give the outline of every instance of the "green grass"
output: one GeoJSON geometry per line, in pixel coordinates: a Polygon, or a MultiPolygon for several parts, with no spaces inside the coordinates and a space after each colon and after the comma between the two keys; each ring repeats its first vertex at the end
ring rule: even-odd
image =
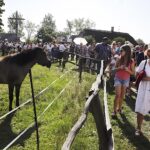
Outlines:
{"type": "MultiPolygon", "coordinates": [[[[96,77],[95,75],[91,75],[87,73],[83,73],[83,82],[80,84],[78,81],[78,73],[72,70],[56,82],[43,94],[38,98],[36,100],[37,115],[39,116],[44,110],[58,95],[63,88],[72,80],[72,82],[67,86],[65,90],[59,98],[55,100],[53,104],[39,120],[40,150],[60,150],[70,130],[76,122],[80,116],[84,107],[85,99],[92,84],[96,77]]],[[[145,136],[141,138],[135,138],[134,134],[136,123],[136,116],[133,110],[135,101],[134,99],[124,102],[124,110],[125,114],[121,117],[120,115],[116,120],[111,120],[115,142],[115,150],[149,150],[150,144],[148,141],[148,138],[150,141],[150,125],[149,121],[145,121],[143,127],[144,134],[145,136]]],[[[11,115],[0,121],[0,149],[4,148],[5,146],[30,124],[34,122],[33,107],[31,102],[25,106],[11,115]]],[[[71,148],[73,150],[97,150],[99,146],[98,145],[98,138],[95,125],[94,120],[90,112],[86,122],[79,132],[71,148]]],[[[60,68],[56,67],[57,64],[53,64],[50,70],[41,66],[37,65],[33,67],[32,72],[35,95],[37,94],[46,87],[68,70],[73,65],[67,64],[66,68],[63,73],[62,73],[60,68]]],[[[10,150],[36,150],[36,135],[35,128],[31,127],[26,134],[19,139],[13,146],[11,146],[10,150]]],[[[0,116],[8,112],[8,92],[7,85],[0,84],[0,116]]],[[[31,93],[29,76],[27,76],[23,83],[21,88],[20,99],[20,103],[24,102],[31,97],[31,93]]],[[[112,92],[108,94],[108,100],[109,110],[111,113],[113,105],[114,93],[112,92]]],[[[15,107],[15,100],[13,103],[13,107],[15,107]]],[[[103,99],[102,91],[100,94],[103,99]]],[[[148,115],[146,119],[150,118],[148,115]]]]}
{"type": "MultiPolygon", "coordinates": [[[[50,102],[51,103],[58,94],[65,86],[70,80],[72,80],[71,84],[67,86],[65,91],[53,104],[47,111],[39,120],[40,149],[41,150],[59,150],[64,142],[69,132],[73,125],[78,119],[81,114],[85,102],[85,98],[90,88],[92,83],[95,79],[95,75],[90,75],[87,73],[83,73],[83,82],[79,85],[78,79],[78,75],[76,71],[71,71],[54,84],[42,95],[36,100],[37,114],[39,116],[47,106],[50,102]]],[[[4,148],[7,144],[30,124],[34,121],[32,102],[28,104],[10,116],[0,121],[0,149],[4,148]]],[[[54,64],[50,70],[50,71],[46,68],[36,65],[32,70],[33,80],[35,95],[44,88],[48,86],[52,82],[63,74],[60,68],[56,67],[54,64]]],[[[84,147],[84,149],[89,149],[90,142],[96,145],[90,149],[97,149],[98,145],[97,140],[97,136],[95,126],[93,119],[91,115],[89,115],[88,121],[82,129],[75,141],[71,149],[77,149],[77,147],[84,147]]],[[[36,149],[36,133],[34,128],[30,128],[28,132],[20,139],[9,149],[14,150],[18,150],[23,149],[27,150],[32,149],[36,149]]],[[[1,91],[0,90],[1,99],[0,103],[1,109],[0,113],[2,117],[2,115],[8,112],[8,104],[7,85],[0,85],[1,91]]],[[[21,88],[20,103],[24,102],[31,97],[31,93],[29,77],[27,76],[21,88]]],[[[67,64],[65,72],[73,65],[67,64]]],[[[15,101],[13,107],[15,106],[15,101]]]]}
{"type": "MultiPolygon", "coordinates": [[[[149,150],[150,148],[150,115],[148,116],[147,114],[145,121],[144,119],[143,130],[144,136],[138,137],[137,137],[134,135],[136,127],[136,113],[134,112],[135,102],[135,98],[133,95],[130,99],[128,98],[125,99],[123,105],[124,109],[123,107],[124,114],[122,115],[117,114],[117,119],[112,119],[111,117],[111,121],[113,132],[115,144],[115,149],[118,150],[149,150]]],[[[108,99],[109,107],[110,115],[113,110],[114,92],[111,92],[111,94],[108,94],[108,99]]]]}

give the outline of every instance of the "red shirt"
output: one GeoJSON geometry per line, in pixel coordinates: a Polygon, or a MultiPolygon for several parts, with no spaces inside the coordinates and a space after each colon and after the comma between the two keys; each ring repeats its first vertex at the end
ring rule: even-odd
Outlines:
{"type": "MultiPolygon", "coordinates": [[[[121,69],[117,71],[115,75],[115,77],[116,77],[122,80],[126,80],[130,78],[130,73],[124,70],[125,69],[121,69]]],[[[128,67],[130,70],[131,68],[131,66],[133,62],[131,62],[128,67]]]]}

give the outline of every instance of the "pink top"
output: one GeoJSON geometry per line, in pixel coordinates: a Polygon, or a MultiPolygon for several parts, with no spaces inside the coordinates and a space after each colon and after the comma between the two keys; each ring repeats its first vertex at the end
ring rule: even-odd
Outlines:
{"type": "MultiPolygon", "coordinates": [[[[130,73],[124,70],[125,69],[121,69],[117,71],[115,75],[115,77],[116,77],[122,80],[126,80],[130,78],[130,73]]],[[[131,62],[128,67],[130,70],[131,66],[132,62],[131,62]]]]}

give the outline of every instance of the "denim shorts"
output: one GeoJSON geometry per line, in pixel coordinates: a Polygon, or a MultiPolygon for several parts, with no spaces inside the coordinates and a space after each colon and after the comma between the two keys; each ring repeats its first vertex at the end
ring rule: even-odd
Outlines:
{"type": "Polygon", "coordinates": [[[117,86],[123,86],[121,85],[128,87],[129,86],[130,78],[125,80],[120,79],[117,77],[115,77],[114,80],[114,84],[115,88],[117,86]]]}

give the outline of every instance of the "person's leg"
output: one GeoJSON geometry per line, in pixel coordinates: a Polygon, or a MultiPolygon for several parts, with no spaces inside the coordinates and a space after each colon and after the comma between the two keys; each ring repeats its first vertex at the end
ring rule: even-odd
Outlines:
{"type": "Polygon", "coordinates": [[[114,113],[117,113],[117,111],[120,99],[121,93],[121,85],[117,85],[119,86],[115,86],[115,93],[114,106],[114,113]]]}
{"type": "Polygon", "coordinates": [[[141,127],[143,122],[144,116],[142,114],[138,113],[137,114],[137,128],[140,132],[141,131],[141,127]]]}
{"type": "Polygon", "coordinates": [[[121,86],[121,93],[119,101],[119,105],[118,109],[121,114],[122,110],[122,105],[123,101],[126,91],[126,86],[122,85],[124,86],[121,86]]]}
{"type": "Polygon", "coordinates": [[[101,63],[99,62],[97,62],[97,74],[101,73],[100,72],[101,63]]]}
{"type": "Polygon", "coordinates": [[[144,120],[144,116],[142,115],[143,114],[137,113],[137,128],[135,132],[136,137],[137,136],[139,136],[143,133],[141,131],[143,120],[144,120]]]}

